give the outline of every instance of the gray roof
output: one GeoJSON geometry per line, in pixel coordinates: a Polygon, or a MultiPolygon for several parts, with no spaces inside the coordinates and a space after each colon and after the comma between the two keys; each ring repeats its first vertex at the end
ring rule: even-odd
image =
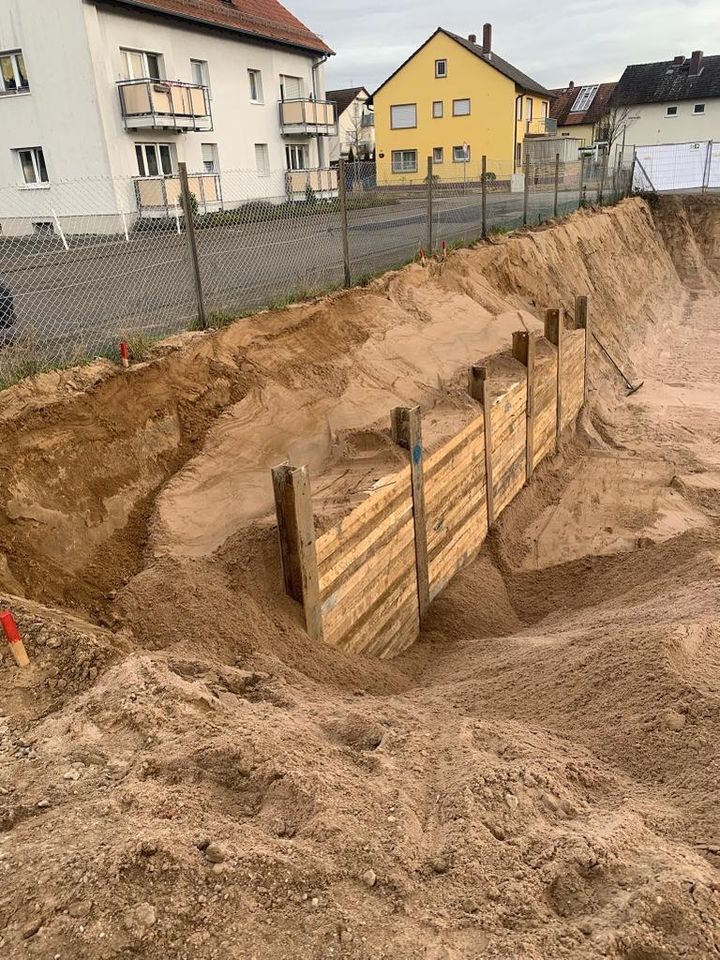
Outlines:
{"type": "Polygon", "coordinates": [[[498,55],[493,51],[490,55],[483,54],[481,46],[442,28],[438,28],[435,32],[396,69],[373,93],[373,97],[429,43],[438,33],[442,33],[454,40],[480,59],[496,69],[511,80],[523,90],[536,93],[550,98],[551,94],[548,90],[498,55]]]}
{"type": "Polygon", "coordinates": [[[365,87],[361,86],[360,87],[346,88],[335,90],[326,90],[325,99],[336,103],[338,116],[342,115],[345,111],[354,101],[360,93],[365,93],[369,98],[369,93],[365,87]]]}
{"type": "Polygon", "coordinates": [[[625,70],[618,84],[614,98],[614,103],[623,106],[634,104],[704,99],[716,97],[720,97],[720,55],[703,57],[700,72],[697,76],[690,76],[689,69],[690,61],[688,57],[683,63],[668,61],[654,63],[629,65],[625,70]]]}

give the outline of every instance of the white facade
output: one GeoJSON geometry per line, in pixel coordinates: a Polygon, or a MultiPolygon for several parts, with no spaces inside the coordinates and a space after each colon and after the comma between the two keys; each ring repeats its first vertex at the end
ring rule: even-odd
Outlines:
{"type": "Polygon", "coordinates": [[[342,157],[347,158],[351,148],[356,159],[368,159],[375,149],[375,137],[374,114],[367,106],[369,95],[365,90],[361,90],[355,98],[338,117],[338,136],[330,139],[330,160],[335,163],[342,157]]]}
{"type": "Polygon", "coordinates": [[[670,143],[681,143],[720,140],[720,98],[706,98],[634,105],[628,106],[627,131],[627,142],[639,145],[648,145],[670,143]],[[703,112],[696,112],[696,106],[703,106],[703,112]]]}
{"type": "Polygon", "coordinates": [[[280,102],[282,77],[291,98],[306,98],[312,107],[324,98],[324,56],[266,41],[251,41],[233,33],[91,0],[2,0],[0,7],[0,53],[22,51],[30,90],[0,94],[0,224],[7,233],[7,220],[14,217],[63,218],[94,214],[132,214],[136,208],[135,179],[149,170],[140,170],[136,147],[142,143],[154,155],[153,144],[164,144],[175,174],[178,161],[185,161],[190,173],[221,173],[223,201],[236,202],[255,197],[283,197],[287,191],[287,167],[323,168],[329,165],[328,137],[318,134],[318,127],[291,134],[281,124],[280,102]],[[185,132],[175,129],[126,129],[117,82],[129,80],[125,49],[160,54],[161,81],[195,83],[201,70],[209,89],[212,129],[185,132]],[[42,148],[48,182],[26,183],[22,163],[28,163],[28,150],[42,148]],[[81,178],[106,180],[85,191],[75,182],[81,178]],[[193,59],[204,65],[193,69],[193,59]]]}

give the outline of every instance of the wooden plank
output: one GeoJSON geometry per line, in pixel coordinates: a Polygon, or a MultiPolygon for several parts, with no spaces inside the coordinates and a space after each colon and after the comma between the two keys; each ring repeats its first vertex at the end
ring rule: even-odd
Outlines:
{"type": "Polygon", "coordinates": [[[303,602],[302,576],[297,526],[294,505],[294,491],[291,479],[292,469],[286,461],[272,469],[272,477],[283,578],[286,594],[298,602],[303,602]]]}
{"type": "Polygon", "coordinates": [[[588,296],[577,296],[575,307],[575,323],[577,328],[585,330],[585,354],[584,377],[583,404],[586,405],[588,401],[589,391],[589,365],[591,352],[590,347],[592,332],[589,311],[588,296]]]}
{"type": "Polygon", "coordinates": [[[478,417],[465,427],[449,441],[437,450],[425,460],[424,478],[426,487],[435,473],[444,466],[446,461],[458,452],[462,452],[467,443],[483,433],[483,417],[478,417]]]}
{"type": "Polygon", "coordinates": [[[534,405],[535,383],[536,349],[536,337],[534,333],[524,330],[513,332],[513,357],[526,366],[526,389],[527,393],[526,410],[526,478],[529,482],[533,472],[534,460],[534,422],[535,416],[534,405]]]}
{"type": "Polygon", "coordinates": [[[493,481],[493,446],[492,441],[493,397],[493,388],[488,373],[488,367],[476,365],[469,368],[468,387],[471,397],[483,405],[483,422],[485,465],[485,477],[487,518],[488,530],[495,524],[495,511],[493,481]]]}
{"type": "Polygon", "coordinates": [[[424,484],[424,453],[423,446],[421,412],[419,407],[411,408],[397,408],[392,411],[391,422],[394,441],[408,448],[410,455],[411,483],[412,486],[415,534],[415,543],[417,570],[418,600],[421,621],[425,617],[430,603],[427,558],[427,539],[425,513],[424,484]]]}

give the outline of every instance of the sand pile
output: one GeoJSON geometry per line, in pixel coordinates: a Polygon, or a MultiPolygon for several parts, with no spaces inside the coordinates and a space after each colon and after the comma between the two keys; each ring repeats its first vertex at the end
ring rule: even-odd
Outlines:
{"type": "Polygon", "coordinates": [[[0,417],[0,435],[7,450],[0,519],[0,585],[17,615],[36,666],[19,676],[4,656],[0,669],[0,957],[164,958],[462,960],[480,958],[707,958],[720,950],[717,730],[720,717],[718,378],[715,321],[719,206],[708,200],[699,208],[663,204],[652,212],[640,201],[453,255],[441,273],[409,268],[350,295],[247,321],[216,334],[162,347],[159,356],[124,379],[101,366],[11,390],[0,417]],[[627,401],[611,369],[595,359],[592,414],[505,514],[479,558],[437,599],[419,644],[392,664],[353,659],[312,644],[299,627],[297,607],[282,595],[274,533],[268,518],[267,466],[288,454],[313,466],[323,517],[344,509],[397,455],[383,433],[388,409],[397,402],[423,402],[432,443],[457,428],[469,410],[461,388],[465,364],[493,351],[523,319],[536,324],[539,309],[589,290],[602,337],[647,385],[627,401]],[[92,612],[94,623],[40,606],[37,599],[92,612]]]}

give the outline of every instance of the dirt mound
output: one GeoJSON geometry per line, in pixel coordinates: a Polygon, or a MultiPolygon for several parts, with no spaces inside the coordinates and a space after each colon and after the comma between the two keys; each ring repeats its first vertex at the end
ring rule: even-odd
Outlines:
{"type": "Polygon", "coordinates": [[[719,364],[716,351],[718,206],[685,199],[650,209],[640,200],[453,254],[444,267],[406,269],[360,290],[169,343],[127,376],[103,366],[44,377],[3,394],[0,435],[5,452],[0,510],[0,604],[14,609],[33,661],[32,671],[19,673],[4,650],[0,661],[0,956],[207,960],[347,957],[351,960],[467,960],[471,958],[703,960],[720,950],[720,848],[716,748],[720,711],[719,364]],[[504,514],[480,555],[434,603],[418,645],[390,664],[350,657],[310,642],[283,590],[269,505],[268,466],[287,456],[312,466],[321,524],[347,508],[396,461],[385,418],[395,403],[422,402],[431,446],[457,430],[473,410],[464,393],[465,365],[506,345],[510,330],[534,323],[543,308],[588,292],[600,337],[646,386],[629,400],[607,361],[594,355],[591,413],[504,514]],[[38,600],[92,612],[95,623],[41,605],[38,600]]]}

